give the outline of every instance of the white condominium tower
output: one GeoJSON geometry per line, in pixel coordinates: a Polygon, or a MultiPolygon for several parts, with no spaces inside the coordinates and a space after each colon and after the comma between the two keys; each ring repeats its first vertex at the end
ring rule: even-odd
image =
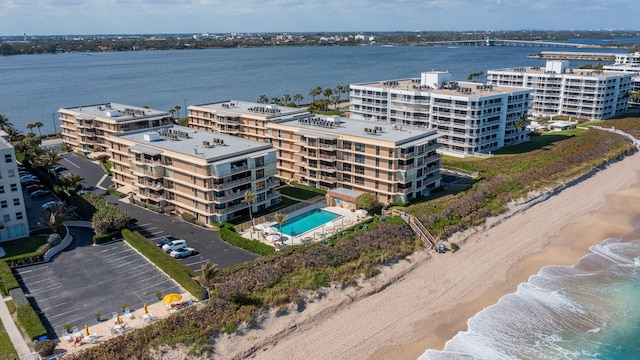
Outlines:
{"type": "Polygon", "coordinates": [[[350,84],[351,117],[355,119],[371,120],[391,124],[395,127],[419,127],[436,129],[440,136],[437,141],[442,145],[440,152],[456,156],[470,156],[486,154],[506,146],[512,145],[528,140],[524,127],[518,126],[518,120],[528,111],[529,95],[533,90],[521,87],[509,86],[494,86],[473,82],[451,81],[451,73],[433,71],[422,73],[420,78],[415,78],[354,84],[350,84]]]}
{"type": "Polygon", "coordinates": [[[546,67],[526,67],[491,70],[487,71],[487,83],[496,86],[522,86],[534,89],[531,99],[529,114],[533,116],[554,116],[559,115],[592,120],[600,120],[609,118],[626,112],[629,104],[629,92],[632,88],[633,74],[590,69],[570,69],[568,61],[547,61],[546,67]]]}

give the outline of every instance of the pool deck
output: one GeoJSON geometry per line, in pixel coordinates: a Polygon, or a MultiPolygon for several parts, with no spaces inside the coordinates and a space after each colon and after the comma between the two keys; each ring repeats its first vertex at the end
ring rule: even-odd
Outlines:
{"type": "MultiPolygon", "coordinates": [[[[316,203],[287,214],[287,219],[290,219],[301,214],[311,211],[315,209],[320,209],[340,215],[339,217],[330,222],[325,223],[306,232],[292,236],[284,234],[281,239],[275,242],[267,241],[265,236],[262,231],[256,230],[248,230],[239,234],[246,238],[258,240],[279,249],[287,246],[304,244],[321,241],[325,238],[334,234],[339,231],[356,223],[364,218],[349,210],[338,207],[328,207],[322,203],[316,203]]],[[[266,225],[271,226],[277,225],[276,221],[265,222],[266,225]]],[[[257,228],[262,224],[255,224],[257,228]]]]}

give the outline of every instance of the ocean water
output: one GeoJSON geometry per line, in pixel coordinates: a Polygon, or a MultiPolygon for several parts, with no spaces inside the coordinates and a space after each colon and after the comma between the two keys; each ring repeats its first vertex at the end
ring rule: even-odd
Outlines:
{"type": "Polygon", "coordinates": [[[578,359],[623,360],[640,359],[640,239],[624,240],[610,238],[590,248],[591,253],[585,256],[574,266],[547,266],[527,282],[520,284],[516,292],[503,296],[498,303],[481,311],[468,321],[468,330],[459,333],[447,342],[443,351],[428,350],[418,359],[422,360],[449,359],[485,359],[489,360],[510,359],[578,359]]]}

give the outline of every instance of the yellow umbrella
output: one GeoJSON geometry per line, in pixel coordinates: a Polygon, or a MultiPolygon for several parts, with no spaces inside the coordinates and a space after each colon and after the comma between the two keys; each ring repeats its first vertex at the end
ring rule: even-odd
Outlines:
{"type": "Polygon", "coordinates": [[[146,302],[143,307],[144,309],[144,314],[148,314],[149,313],[148,310],[146,302]]]}
{"type": "Polygon", "coordinates": [[[119,316],[119,313],[117,313],[116,316],[116,325],[118,325],[122,324],[122,322],[119,316]]]}
{"type": "Polygon", "coordinates": [[[85,335],[88,336],[90,335],[89,330],[88,324],[85,324],[85,335]]]}
{"type": "Polygon", "coordinates": [[[169,303],[170,303],[181,300],[182,298],[183,297],[179,294],[171,293],[173,294],[167,294],[167,295],[163,297],[162,302],[169,303]]]}

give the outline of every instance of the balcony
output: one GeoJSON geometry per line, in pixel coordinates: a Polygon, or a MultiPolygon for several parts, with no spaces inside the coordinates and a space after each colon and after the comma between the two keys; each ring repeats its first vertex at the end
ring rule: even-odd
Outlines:
{"type": "Polygon", "coordinates": [[[246,178],[239,179],[227,181],[221,184],[213,184],[212,187],[215,190],[221,190],[238,185],[249,183],[251,182],[251,178],[250,177],[246,177],[246,178]]]}

